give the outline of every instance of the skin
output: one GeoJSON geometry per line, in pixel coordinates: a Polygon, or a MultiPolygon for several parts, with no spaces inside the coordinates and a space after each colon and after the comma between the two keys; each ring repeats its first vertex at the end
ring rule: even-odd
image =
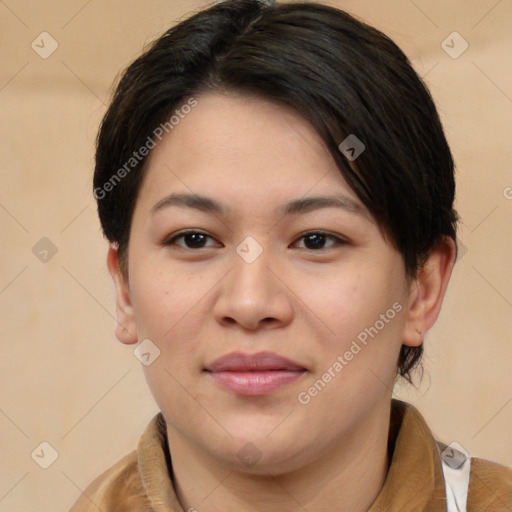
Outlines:
{"type": "Polygon", "coordinates": [[[152,151],[133,215],[128,254],[128,276],[121,271],[116,246],[109,248],[108,266],[116,287],[117,338],[128,345],[149,338],[162,352],[144,371],[152,393],[166,420],[177,493],[184,510],[295,511],[302,508],[317,512],[336,510],[365,511],[371,506],[383,484],[388,467],[387,447],[390,403],[400,345],[418,346],[438,315],[455,260],[455,246],[449,239],[435,248],[415,279],[406,279],[402,256],[389,242],[335,167],[334,160],[313,128],[293,110],[259,98],[231,94],[209,93],[196,96],[199,104],[152,151]],[[307,369],[299,379],[265,396],[240,396],[216,384],[203,368],[219,357],[235,351],[253,354],[262,351],[277,352],[307,369]],[[298,394],[308,390],[349,347],[364,329],[373,325],[396,302],[403,307],[306,405],[299,402],[298,394]],[[284,216],[280,209],[285,203],[306,197],[335,195],[354,202],[354,210],[332,206],[284,216]],[[153,210],[162,199],[173,193],[204,195],[221,203],[226,212],[208,212],[186,206],[169,205],[153,210]],[[248,264],[235,250],[248,235],[254,238],[263,250],[256,260],[248,264]],[[195,229],[207,235],[204,248],[190,248],[190,238],[166,243],[184,229],[195,229]],[[327,237],[314,248],[304,233],[321,230],[345,242],[327,237]],[[237,455],[244,446],[259,460],[250,464],[237,455]]]}

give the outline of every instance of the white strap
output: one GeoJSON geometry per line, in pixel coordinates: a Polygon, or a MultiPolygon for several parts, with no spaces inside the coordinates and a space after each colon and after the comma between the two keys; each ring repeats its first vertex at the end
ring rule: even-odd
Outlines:
{"type": "Polygon", "coordinates": [[[447,505],[447,512],[467,512],[467,499],[470,479],[471,459],[468,454],[459,444],[454,442],[445,448],[441,454],[442,466],[445,482],[447,505]]]}

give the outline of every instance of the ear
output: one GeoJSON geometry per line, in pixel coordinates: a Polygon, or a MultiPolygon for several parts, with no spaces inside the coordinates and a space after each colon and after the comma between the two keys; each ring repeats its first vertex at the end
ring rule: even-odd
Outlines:
{"type": "Polygon", "coordinates": [[[407,320],[402,337],[402,344],[413,347],[421,345],[425,334],[437,320],[456,259],[456,249],[455,242],[449,237],[445,237],[431,252],[426,262],[418,271],[416,278],[412,280],[409,288],[408,313],[407,320]]]}
{"type": "Polygon", "coordinates": [[[117,247],[110,245],[107,257],[107,266],[114,283],[116,300],[116,327],[115,331],[117,339],[121,342],[127,344],[134,344],[138,341],[133,309],[131,302],[128,279],[121,270],[117,247]]]}

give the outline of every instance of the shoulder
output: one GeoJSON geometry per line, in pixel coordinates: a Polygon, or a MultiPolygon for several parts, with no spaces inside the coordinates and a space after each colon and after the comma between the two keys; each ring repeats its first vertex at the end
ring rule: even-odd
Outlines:
{"type": "Polygon", "coordinates": [[[136,510],[140,512],[149,512],[153,510],[147,497],[138,468],[137,451],[134,450],[116,463],[93,481],[82,493],[69,512],[96,512],[100,510],[104,512],[112,512],[128,510],[136,510]]]}
{"type": "Polygon", "coordinates": [[[499,511],[508,512],[512,511],[512,468],[507,467],[484,459],[476,458],[472,458],[469,489],[468,496],[468,512],[474,512],[483,510],[490,511],[499,511]]]}

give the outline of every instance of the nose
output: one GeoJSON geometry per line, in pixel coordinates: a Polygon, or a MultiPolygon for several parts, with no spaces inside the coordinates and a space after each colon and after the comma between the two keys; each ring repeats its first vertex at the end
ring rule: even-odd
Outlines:
{"type": "Polygon", "coordinates": [[[278,276],[278,272],[271,268],[271,261],[267,255],[269,251],[264,251],[256,260],[249,263],[235,253],[233,257],[233,268],[222,281],[222,287],[214,307],[214,315],[217,321],[224,326],[235,326],[247,330],[255,330],[282,327],[290,323],[293,317],[293,307],[290,290],[278,276]]]}

